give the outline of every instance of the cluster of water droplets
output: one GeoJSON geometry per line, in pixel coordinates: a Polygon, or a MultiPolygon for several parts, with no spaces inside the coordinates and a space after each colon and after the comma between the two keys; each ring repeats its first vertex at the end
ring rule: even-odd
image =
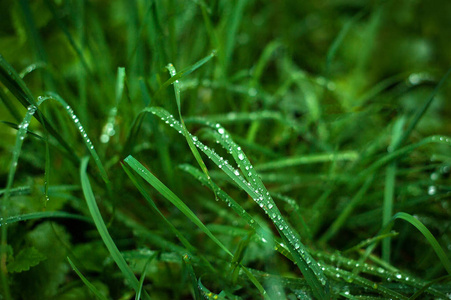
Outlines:
{"type": "Polygon", "coordinates": [[[450,166],[448,165],[444,165],[439,168],[432,173],[431,172],[430,178],[431,184],[428,186],[427,193],[432,196],[436,194],[438,189],[437,186],[437,181],[450,172],[450,166]]]}
{"type": "Polygon", "coordinates": [[[26,114],[22,122],[18,125],[18,129],[16,139],[16,143],[14,147],[13,154],[13,158],[11,162],[10,172],[9,177],[11,177],[10,179],[11,181],[14,176],[15,170],[17,167],[21,149],[24,140],[27,135],[29,124],[30,126],[31,119],[32,117],[35,113],[37,109],[38,108],[34,105],[29,105],[31,106],[28,106],[26,114]]]}
{"type": "Polygon", "coordinates": [[[102,130],[102,132],[100,138],[101,143],[108,143],[111,137],[115,135],[116,132],[115,127],[116,118],[117,112],[117,108],[115,107],[110,110],[107,122],[104,126],[102,130]]]}
{"type": "MultiPolygon", "coordinates": [[[[234,181],[253,198],[255,202],[259,205],[270,218],[278,229],[310,268],[321,283],[326,286],[327,280],[317,265],[313,261],[309,253],[305,251],[298,235],[292,229],[282,216],[273,200],[242,150],[230,137],[226,130],[219,124],[214,124],[206,123],[213,128],[218,136],[217,142],[221,144],[230,154],[232,154],[244,176],[241,176],[239,170],[235,168],[226,160],[211,149],[198,140],[198,138],[188,133],[195,146],[205,153],[208,157],[234,181]]],[[[182,126],[173,116],[163,109],[159,108],[152,108],[151,112],[159,117],[165,122],[182,134],[182,126]]]]}
{"type": "Polygon", "coordinates": [[[388,270],[379,266],[373,265],[347,258],[342,255],[330,254],[323,252],[318,252],[313,255],[318,259],[327,262],[327,264],[322,263],[322,269],[328,274],[338,279],[343,279],[348,282],[356,281],[364,285],[373,289],[378,289],[379,287],[378,283],[373,282],[361,276],[357,275],[356,270],[360,273],[367,274],[371,276],[378,277],[388,282],[396,281],[419,289],[422,288],[423,284],[415,278],[409,275],[398,272],[400,271],[395,272],[388,270]],[[347,271],[346,270],[352,271],[352,273],[347,271]]]}
{"type": "Polygon", "coordinates": [[[77,117],[72,108],[68,105],[66,105],[65,108],[67,112],[71,118],[75,125],[79,131],[85,143],[90,150],[94,150],[94,147],[85,130],[80,122],[79,118],[77,117]]]}

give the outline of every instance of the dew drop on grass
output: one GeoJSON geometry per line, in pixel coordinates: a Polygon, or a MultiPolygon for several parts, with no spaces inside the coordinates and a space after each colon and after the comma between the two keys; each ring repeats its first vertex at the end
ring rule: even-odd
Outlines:
{"type": "Polygon", "coordinates": [[[223,133],[224,135],[224,131],[225,132],[223,128],[219,128],[218,131],[218,133],[222,135],[223,133]]]}

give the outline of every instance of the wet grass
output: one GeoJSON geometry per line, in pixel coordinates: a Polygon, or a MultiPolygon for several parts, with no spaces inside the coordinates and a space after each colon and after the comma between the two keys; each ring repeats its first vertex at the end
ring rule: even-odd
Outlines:
{"type": "Polygon", "coordinates": [[[6,35],[0,37],[1,143],[0,147],[1,255],[1,299],[302,299],[449,299],[451,289],[450,234],[451,118],[449,73],[446,53],[439,52],[449,41],[440,34],[446,21],[430,4],[404,3],[403,15],[388,2],[379,1],[363,6],[331,2],[320,4],[238,1],[114,1],[107,8],[101,3],[78,1],[21,1],[7,7],[8,17],[0,21],[6,35]],[[412,20],[420,18],[428,30],[420,31],[412,20]]]}

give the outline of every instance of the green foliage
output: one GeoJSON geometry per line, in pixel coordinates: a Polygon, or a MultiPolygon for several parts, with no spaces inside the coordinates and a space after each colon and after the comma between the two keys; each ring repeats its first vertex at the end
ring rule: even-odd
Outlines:
{"type": "Polygon", "coordinates": [[[160,1],[0,0],[0,109],[0,299],[369,299],[445,299],[450,297],[451,131],[450,72],[449,1],[340,1],[166,0],[160,1]]]}
{"type": "Polygon", "coordinates": [[[46,256],[33,247],[28,248],[24,248],[15,256],[13,261],[12,261],[7,264],[7,268],[8,272],[13,273],[19,273],[23,271],[27,271],[31,268],[39,264],[39,263],[47,258],[46,256]]]}

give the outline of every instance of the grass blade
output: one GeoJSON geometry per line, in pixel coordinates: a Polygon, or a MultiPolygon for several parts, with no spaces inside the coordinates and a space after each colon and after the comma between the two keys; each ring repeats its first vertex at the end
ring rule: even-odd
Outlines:
{"type": "MultiPolygon", "coordinates": [[[[183,133],[185,137],[190,149],[192,153],[202,170],[210,181],[211,181],[209,173],[207,168],[198,151],[189,135],[181,113],[181,94],[178,80],[177,80],[173,83],[174,87],[175,97],[177,105],[180,121],[183,129],[183,133]]],[[[176,71],[173,65],[169,64],[167,67],[170,73],[171,77],[173,77],[176,75],[176,71]]],[[[215,196],[216,198],[216,193],[215,196]]]]}
{"type": "Polygon", "coordinates": [[[38,212],[13,216],[8,217],[6,220],[0,220],[0,226],[17,222],[37,219],[48,218],[66,218],[78,220],[90,223],[92,223],[92,220],[84,216],[65,212],[63,211],[47,211],[43,212],[38,212]]]}
{"type": "Polygon", "coordinates": [[[150,184],[161,194],[175,206],[193,222],[197,226],[208,236],[221,248],[225,251],[228,255],[233,256],[231,252],[218,240],[202,222],[191,210],[188,206],[169,189],[138,161],[132,156],[128,156],[124,161],[137,173],[146,181],[150,184]]]}
{"type": "Polygon", "coordinates": [[[403,212],[399,212],[392,217],[392,225],[395,219],[401,219],[406,221],[418,229],[421,233],[427,240],[434,250],[442,263],[447,272],[451,275],[451,263],[448,257],[438,242],[429,230],[416,218],[409,214],[403,212]]]}
{"type": "Polygon", "coordinates": [[[200,300],[202,299],[200,293],[200,291],[198,287],[197,280],[191,261],[191,257],[187,254],[186,253],[183,257],[184,264],[188,272],[191,279],[192,284],[194,293],[194,299],[196,300],[200,300]]]}
{"type": "Polygon", "coordinates": [[[158,254],[158,251],[148,258],[148,259],[145,265],[144,265],[140,280],[139,281],[139,290],[137,294],[136,292],[135,300],[140,300],[143,288],[143,286],[147,271],[147,268],[150,263],[158,254]]]}
{"type": "Polygon", "coordinates": [[[68,256],[67,259],[72,268],[80,278],[83,282],[95,296],[98,299],[103,300],[107,300],[107,299],[90,281],[82,274],[68,256]]]}
{"type": "MultiPolygon", "coordinates": [[[[239,146],[234,143],[225,129],[218,124],[210,124],[220,144],[231,154],[238,165],[244,176],[230,164],[216,153],[201,142],[195,136],[189,135],[193,141],[195,146],[203,152],[224,172],[240,187],[247,192],[252,199],[261,207],[270,218],[293,256],[296,263],[311,287],[316,297],[320,299],[324,299],[328,298],[329,290],[328,282],[322,271],[301,241],[299,236],[286,221],[270,196],[257,173],[244,153],[239,146]]],[[[153,108],[148,109],[154,114],[158,116],[174,129],[181,133],[183,129],[180,123],[174,119],[174,117],[161,108],[153,108]]],[[[142,169],[137,171],[143,172],[142,169]]]]}
{"type": "MultiPolygon", "coordinates": [[[[129,283],[138,294],[139,290],[139,283],[133,272],[124,259],[110,235],[105,224],[101,215],[98,207],[89,181],[88,176],[86,171],[89,159],[88,157],[84,157],[82,161],[80,169],[80,175],[83,193],[90,212],[97,229],[105,245],[119,268],[129,283]]],[[[145,294],[145,299],[150,299],[150,297],[146,296],[148,294],[145,294]]]]}

